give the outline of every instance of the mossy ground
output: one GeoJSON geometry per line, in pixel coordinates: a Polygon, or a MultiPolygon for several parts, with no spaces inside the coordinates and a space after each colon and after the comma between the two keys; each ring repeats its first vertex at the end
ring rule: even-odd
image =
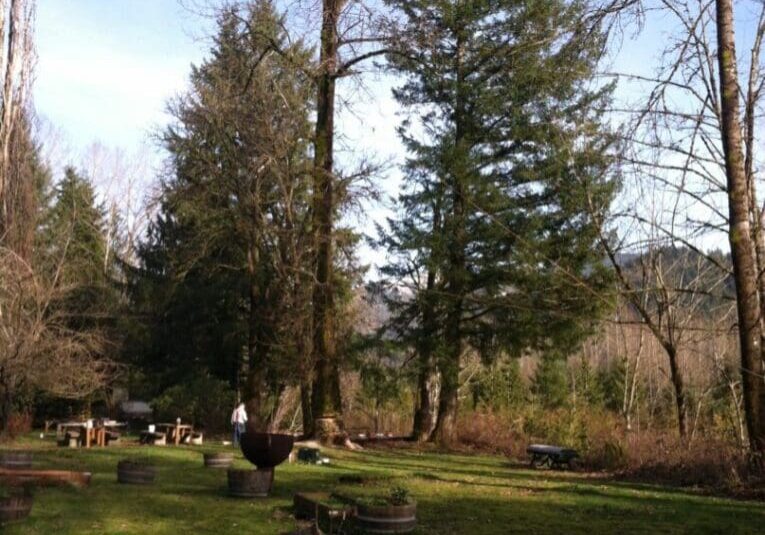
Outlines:
{"type": "MultiPolygon", "coordinates": [[[[347,495],[385,492],[393,486],[405,485],[418,503],[418,533],[480,535],[518,533],[620,533],[765,533],[765,504],[711,497],[663,487],[612,482],[575,473],[531,470],[500,457],[445,454],[404,449],[367,450],[360,452],[327,449],[321,453],[331,459],[330,465],[285,464],[277,468],[274,491],[268,499],[243,500],[226,497],[226,470],[205,469],[202,462],[202,451],[231,450],[222,446],[184,447],[116,447],[73,450],[54,447],[50,440],[26,439],[8,447],[26,447],[38,450],[34,461],[37,467],[91,471],[94,479],[88,489],[40,489],[30,518],[22,523],[6,526],[4,535],[57,534],[220,534],[287,534],[297,526],[292,517],[292,495],[299,491],[335,491],[347,495]],[[119,459],[138,455],[150,457],[158,466],[157,484],[148,487],[120,485],[116,481],[116,466],[119,459]],[[340,482],[340,476],[361,475],[358,483],[340,482]]],[[[237,452],[235,466],[245,468],[249,466],[237,452]]]]}

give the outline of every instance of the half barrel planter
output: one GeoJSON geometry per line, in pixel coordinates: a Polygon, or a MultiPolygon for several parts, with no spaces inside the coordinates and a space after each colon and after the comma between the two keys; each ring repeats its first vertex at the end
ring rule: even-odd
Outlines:
{"type": "Polygon", "coordinates": [[[211,453],[203,453],[204,466],[208,468],[216,468],[221,469],[226,468],[230,468],[233,463],[234,459],[233,453],[227,452],[215,452],[211,453]]]}
{"type": "Polygon", "coordinates": [[[0,454],[0,468],[22,470],[30,469],[32,467],[33,457],[32,452],[22,451],[2,451],[0,454]]]}
{"type": "Polygon", "coordinates": [[[328,534],[347,533],[348,527],[351,523],[355,513],[355,507],[348,501],[343,498],[326,493],[318,492],[310,492],[306,493],[296,493],[293,500],[296,519],[309,520],[324,533],[328,534]]]}
{"type": "Polygon", "coordinates": [[[259,498],[268,496],[272,486],[274,474],[273,470],[237,469],[228,469],[228,485],[229,495],[240,498],[259,498]]]}
{"type": "Polygon", "coordinates": [[[123,460],[118,463],[117,470],[118,482],[124,484],[145,485],[149,485],[154,483],[156,476],[156,467],[148,461],[123,460]]]}
{"type": "Polygon", "coordinates": [[[416,503],[413,502],[405,505],[389,505],[375,506],[356,503],[356,527],[361,533],[376,534],[399,534],[412,532],[416,527],[416,503]]]}
{"type": "Polygon", "coordinates": [[[33,497],[28,493],[23,495],[12,495],[8,497],[0,497],[0,526],[5,524],[22,520],[28,517],[31,511],[33,503],[33,497]]]}
{"type": "Polygon", "coordinates": [[[240,438],[240,448],[245,458],[257,467],[257,470],[239,470],[229,469],[228,474],[229,492],[231,496],[252,498],[269,496],[274,480],[274,468],[285,461],[289,456],[294,443],[294,436],[286,434],[250,432],[244,432],[240,438]]]}

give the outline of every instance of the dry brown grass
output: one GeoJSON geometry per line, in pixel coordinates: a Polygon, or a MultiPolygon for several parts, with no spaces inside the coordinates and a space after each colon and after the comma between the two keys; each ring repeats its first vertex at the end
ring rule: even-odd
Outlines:
{"type": "Polygon", "coordinates": [[[735,444],[717,437],[698,437],[689,443],[681,440],[670,430],[646,430],[626,432],[617,417],[606,414],[575,414],[568,410],[558,410],[512,418],[508,415],[491,413],[473,413],[463,416],[459,422],[460,449],[503,454],[513,459],[524,460],[527,456],[525,451],[528,443],[541,442],[576,448],[580,453],[579,469],[586,472],[598,472],[610,478],[681,487],[692,487],[708,493],[765,499],[765,477],[755,469],[745,454],[735,444]],[[531,418],[543,418],[543,421],[530,421],[531,418]]]}

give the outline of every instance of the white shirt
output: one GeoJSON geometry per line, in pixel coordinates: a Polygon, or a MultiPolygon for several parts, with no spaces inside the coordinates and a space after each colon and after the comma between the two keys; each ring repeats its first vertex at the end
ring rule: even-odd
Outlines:
{"type": "Polygon", "coordinates": [[[245,424],[248,420],[246,410],[242,407],[236,407],[233,412],[231,416],[231,424],[245,424]]]}

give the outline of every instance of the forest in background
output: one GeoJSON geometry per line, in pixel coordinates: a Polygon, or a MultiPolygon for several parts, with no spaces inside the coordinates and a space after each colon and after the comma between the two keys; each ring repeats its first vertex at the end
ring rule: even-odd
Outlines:
{"type": "Polygon", "coordinates": [[[158,133],[167,164],[144,200],[142,165],[94,149],[81,165],[57,169],[46,155],[55,141],[38,126],[29,94],[34,77],[34,1],[1,1],[3,36],[0,135],[0,420],[3,434],[11,436],[46,418],[116,412],[116,391],[151,402],[158,419],[180,417],[213,432],[225,431],[234,401],[246,401],[252,429],[284,430],[343,444],[356,433],[392,435],[451,448],[477,448],[520,454],[531,441],[554,442],[578,448],[589,467],[686,478],[682,481],[736,485],[758,466],[765,443],[762,340],[765,303],[765,238],[757,193],[765,10],[760,3],[730,1],[415,1],[299,3],[291,7],[264,0],[207,5],[217,27],[207,59],[191,69],[187,91],[167,104],[173,120],[158,133]],[[391,215],[371,237],[360,234],[350,215],[381,195],[385,167],[363,154],[352,167],[336,163],[337,85],[362,83],[376,71],[394,75],[407,161],[398,162],[404,178],[391,215]],[[628,32],[638,32],[657,12],[677,23],[651,75],[609,72],[608,56],[628,32]],[[386,255],[376,277],[357,255],[364,239],[386,255]],[[106,176],[123,202],[110,201],[95,185],[106,176]],[[619,82],[640,88],[628,103],[615,97],[619,82]],[[709,236],[730,240],[730,253],[702,245],[709,236]],[[749,29],[742,44],[732,38],[736,24],[749,29]]]}

